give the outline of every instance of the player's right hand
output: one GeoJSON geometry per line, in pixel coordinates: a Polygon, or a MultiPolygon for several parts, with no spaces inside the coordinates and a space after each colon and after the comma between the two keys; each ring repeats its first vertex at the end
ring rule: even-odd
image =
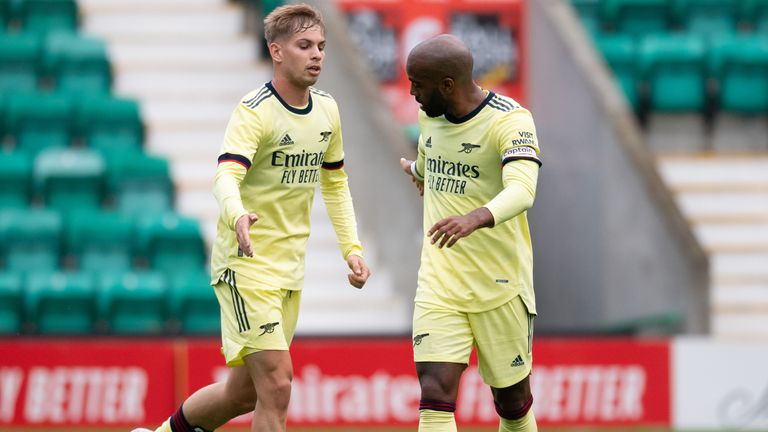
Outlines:
{"type": "Polygon", "coordinates": [[[235,226],[236,236],[240,250],[248,257],[253,257],[253,252],[250,241],[250,226],[258,220],[258,216],[253,213],[242,215],[239,219],[238,219],[235,226]]]}
{"type": "Polygon", "coordinates": [[[350,255],[347,259],[347,263],[352,273],[348,274],[349,283],[356,288],[361,289],[371,274],[370,270],[362,257],[355,255],[350,255]]]}
{"type": "Polygon", "coordinates": [[[421,197],[423,196],[424,186],[423,181],[418,180],[413,174],[411,167],[414,161],[408,160],[404,158],[400,158],[400,163],[401,167],[405,173],[409,176],[419,191],[421,197]]]}

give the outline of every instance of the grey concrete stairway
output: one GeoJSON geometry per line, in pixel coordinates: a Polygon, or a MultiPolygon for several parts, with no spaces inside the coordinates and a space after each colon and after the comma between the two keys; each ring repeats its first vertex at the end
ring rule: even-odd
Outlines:
{"type": "Polygon", "coordinates": [[[659,160],[662,175],[673,190],[684,213],[694,227],[696,233],[711,257],[711,331],[715,337],[768,339],[768,154],[761,152],[749,154],[719,154],[707,153],[661,156],[659,160]]]}

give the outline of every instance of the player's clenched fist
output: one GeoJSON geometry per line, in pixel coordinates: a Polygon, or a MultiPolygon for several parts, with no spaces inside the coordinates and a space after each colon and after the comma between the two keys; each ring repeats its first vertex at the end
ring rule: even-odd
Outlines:
{"type": "Polygon", "coordinates": [[[355,255],[350,255],[347,259],[348,266],[352,272],[348,274],[348,278],[351,285],[359,289],[363,287],[370,275],[370,271],[362,257],[355,255]]]}

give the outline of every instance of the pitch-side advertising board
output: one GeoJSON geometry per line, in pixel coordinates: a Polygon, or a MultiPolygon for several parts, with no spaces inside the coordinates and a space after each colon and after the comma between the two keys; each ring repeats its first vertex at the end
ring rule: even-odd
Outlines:
{"type": "MultiPolygon", "coordinates": [[[[7,339],[0,342],[0,430],[5,424],[20,427],[87,427],[156,425],[167,417],[189,393],[211,382],[225,379],[228,371],[219,352],[219,342],[215,339],[169,340],[109,339],[7,339]]],[[[617,339],[540,339],[534,345],[534,369],[532,381],[537,419],[541,425],[631,425],[664,426],[670,424],[670,395],[669,346],[666,340],[641,341],[617,339]]],[[[360,338],[300,339],[292,345],[294,376],[289,424],[305,426],[414,426],[418,419],[419,388],[411,356],[411,341],[405,338],[366,339],[360,338]]],[[[490,391],[480,378],[473,360],[462,379],[456,413],[458,422],[465,425],[496,425],[497,419],[490,391]]],[[[247,416],[235,422],[248,422],[247,416]]]]}

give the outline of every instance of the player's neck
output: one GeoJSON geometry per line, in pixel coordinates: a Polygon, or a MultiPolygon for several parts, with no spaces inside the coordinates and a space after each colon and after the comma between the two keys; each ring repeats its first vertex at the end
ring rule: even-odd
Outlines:
{"type": "Polygon", "coordinates": [[[480,87],[474,85],[465,92],[459,93],[451,105],[450,109],[448,110],[453,117],[458,118],[462,118],[470,113],[483,103],[486,97],[486,95],[480,87]]]}
{"type": "Polygon", "coordinates": [[[307,105],[309,101],[309,87],[297,86],[293,84],[288,80],[277,75],[275,75],[272,80],[272,85],[283,100],[288,104],[294,107],[303,107],[307,105]]]}

